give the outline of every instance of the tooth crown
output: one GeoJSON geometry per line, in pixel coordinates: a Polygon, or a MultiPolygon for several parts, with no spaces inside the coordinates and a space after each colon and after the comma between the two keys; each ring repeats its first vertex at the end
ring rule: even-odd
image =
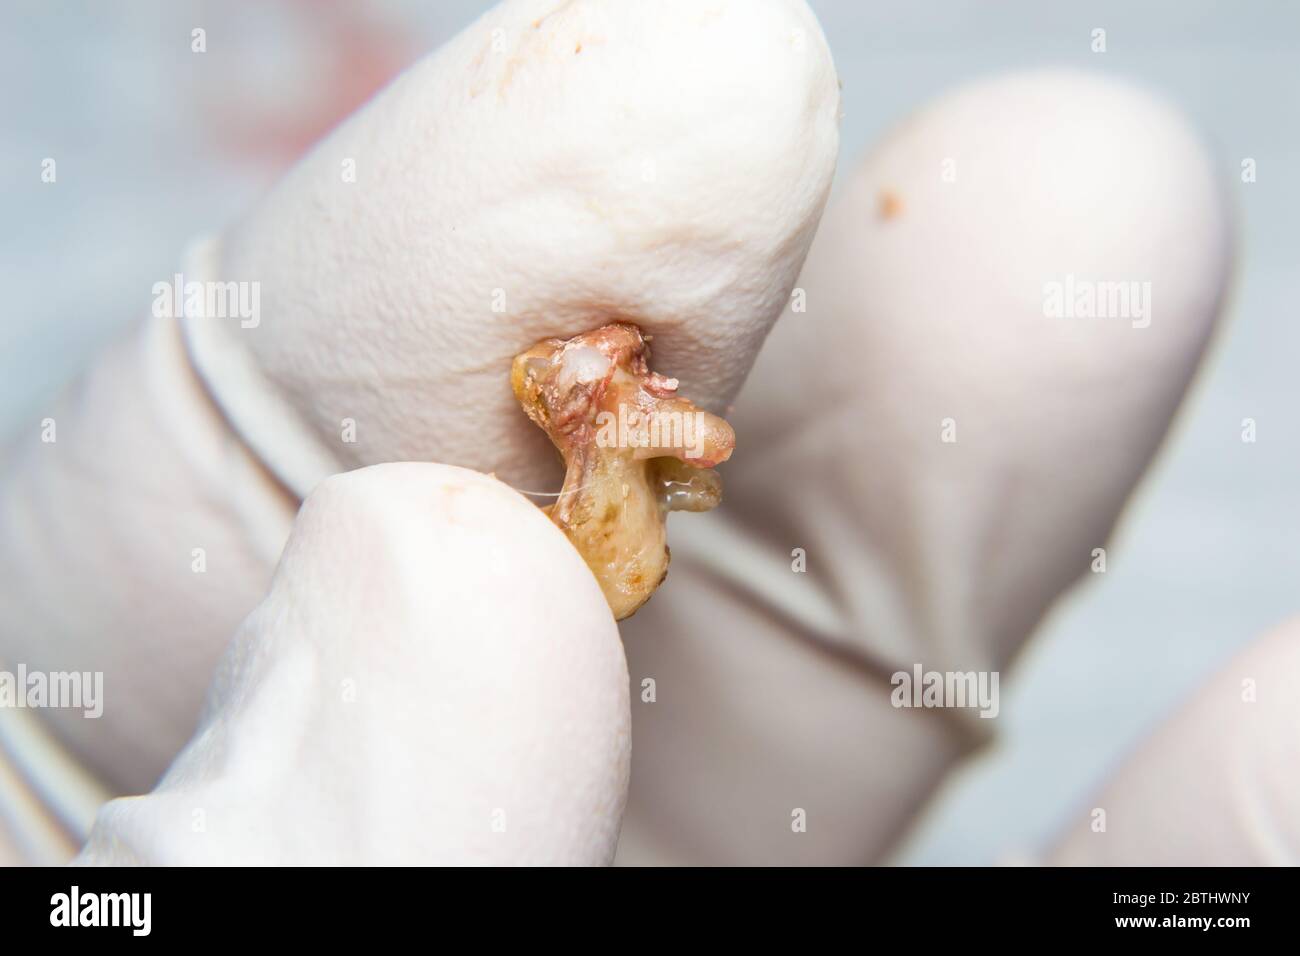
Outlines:
{"type": "Polygon", "coordinates": [[[646,602],[665,577],[669,560],[665,524],[669,511],[708,511],[721,500],[721,481],[712,468],[730,457],[735,441],[733,429],[723,420],[677,395],[678,381],[650,371],[648,338],[631,323],[613,323],[567,340],[545,339],[514,358],[511,374],[512,390],[530,419],[547,433],[565,461],[566,475],[558,500],[547,511],[578,550],[597,579],[616,619],[627,618],[646,602]]]}

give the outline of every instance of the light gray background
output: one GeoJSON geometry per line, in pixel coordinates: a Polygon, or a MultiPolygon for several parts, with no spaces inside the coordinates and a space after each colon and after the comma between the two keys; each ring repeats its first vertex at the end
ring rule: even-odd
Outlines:
{"type": "MultiPolygon", "coordinates": [[[[1142,79],[1182,106],[1207,133],[1237,207],[1241,248],[1236,285],[1224,327],[1166,448],[1134,499],[1110,552],[1110,567],[1058,607],[1004,686],[1000,743],[952,780],[901,858],[913,863],[985,863],[1020,858],[1086,809],[1088,793],[1144,732],[1234,650],[1300,608],[1296,587],[1300,453],[1295,366],[1300,350],[1296,316],[1300,210],[1300,4],[1279,1],[1047,3],[1038,1],[894,3],[814,0],[845,87],[841,178],[885,128],[931,96],[971,77],[1044,63],[1074,65],[1142,79]],[[1258,161],[1258,182],[1240,184],[1238,170],[1243,156],[1258,161]],[[1108,52],[1092,54],[1089,35],[1096,26],[1107,30],[1108,52]],[[1257,444],[1239,441],[1244,417],[1258,421],[1257,444]]],[[[213,109],[292,104],[311,94],[318,62],[301,42],[313,30],[311,3],[95,2],[6,4],[0,16],[0,284],[8,310],[0,326],[0,429],[36,427],[43,406],[118,329],[148,311],[152,283],[171,274],[186,240],[230,221],[270,183],[278,163],[240,158],[213,109]],[[189,52],[189,30],[206,27],[210,51],[199,59],[189,52]],[[40,161],[49,155],[58,161],[58,186],[40,184],[40,161]]],[[[488,4],[474,0],[384,2],[368,6],[373,22],[396,29],[416,56],[469,23],[488,4]]]]}

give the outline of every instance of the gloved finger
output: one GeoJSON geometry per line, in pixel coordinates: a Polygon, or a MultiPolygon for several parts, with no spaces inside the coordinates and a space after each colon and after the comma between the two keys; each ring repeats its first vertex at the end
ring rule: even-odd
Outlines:
{"type": "Polygon", "coordinates": [[[509,0],[413,68],[314,150],[257,209],[215,245],[200,247],[177,295],[163,282],[158,316],[55,412],[59,441],[47,444],[33,426],[0,482],[7,531],[0,541],[0,602],[7,608],[0,657],[48,670],[102,671],[109,703],[97,722],[50,713],[62,739],[119,790],[146,790],[188,735],[214,658],[264,588],[298,499],[330,472],[387,460],[437,460],[489,470],[527,491],[559,488],[555,451],[518,409],[507,384],[511,356],[543,335],[570,334],[619,316],[657,333],[656,369],[681,377],[684,394],[716,407],[733,393],[788,294],[821,211],[836,155],[838,87],[823,35],[802,0],[728,0],[720,3],[509,0]],[[188,347],[205,384],[199,388],[168,312],[186,304],[188,347]],[[200,285],[192,303],[188,284],[218,277],[237,285],[200,285]]]}
{"type": "MultiPolygon", "coordinates": [[[[0,707],[0,867],[20,865],[52,866],[64,864],[76,854],[100,805],[111,796],[91,771],[59,744],[52,730],[31,711],[23,708],[27,686],[18,691],[19,680],[11,669],[0,675],[0,682],[15,681],[0,692],[5,704],[0,707]]],[[[89,704],[92,715],[103,698],[96,695],[95,701],[79,701],[83,706],[89,704]]]]}
{"type": "Polygon", "coordinates": [[[716,859],[874,860],[894,844],[954,757],[986,739],[997,720],[980,718],[977,708],[894,709],[892,675],[923,670],[989,675],[1004,668],[1055,598],[1094,567],[1129,494],[1158,447],[1211,334],[1226,290],[1231,246],[1226,205],[1207,151],[1178,113],[1151,95],[1111,79],[1050,70],[972,84],[919,111],[875,149],[830,207],[800,282],[808,309],[775,328],[731,419],[744,443],[746,467],[730,470],[723,509],[676,529],[673,567],[681,574],[714,578],[709,594],[667,589],[625,628],[633,677],[655,676],[661,703],[636,708],[638,748],[626,830],[628,846],[667,843],[682,861],[709,845],[716,859]],[[688,623],[721,613],[747,622],[745,635],[699,635],[688,623]],[[726,695],[732,709],[716,708],[718,674],[733,680],[741,658],[753,694],[726,695]],[[783,808],[755,797],[723,805],[717,793],[782,794],[783,808]],[[1070,285],[1072,310],[1056,314],[1052,294],[1070,285]],[[792,809],[806,810],[807,832],[791,836],[792,809]],[[1104,296],[1089,318],[1082,297],[1087,289],[1104,296]],[[756,752],[735,755],[736,725],[756,752]],[[720,764],[704,757],[726,747],[734,758],[720,764]]]}
{"type": "Polygon", "coordinates": [[[1262,637],[1228,663],[1185,706],[1136,749],[1097,797],[1078,810],[1047,859],[1052,864],[1122,866],[1296,866],[1300,858],[1300,703],[1294,690],[1300,671],[1300,619],[1291,619],[1262,637]]]}
{"type": "Polygon", "coordinates": [[[638,323],[654,337],[655,368],[681,380],[683,394],[717,412],[734,396],[773,321],[786,305],[827,196],[837,152],[839,93],[832,60],[816,20],[802,0],[731,0],[702,6],[692,0],[639,4],[602,0],[507,0],[410,70],[313,150],[257,209],[192,261],[192,278],[260,284],[260,318],[252,323],[190,317],[186,330],[197,367],[241,434],[288,486],[302,495],[321,477],[340,469],[389,460],[439,460],[492,471],[519,488],[542,489],[560,474],[547,442],[520,414],[502,373],[514,355],[545,336],[569,337],[619,318],[638,323]]]}
{"type": "Polygon", "coordinates": [[[371,467],[329,479],[307,498],[267,596],[239,630],[219,668],[202,725],[158,787],[146,797],[112,801],[102,809],[81,863],[216,864],[600,864],[611,860],[626,792],[629,757],[628,677],[618,632],[597,584],[565,537],[528,501],[487,475],[430,463],[371,467]]]}
{"type": "MultiPolygon", "coordinates": [[[[190,367],[176,323],[154,318],[101,357],[80,383],[28,427],[9,450],[0,478],[0,661],[11,673],[21,664],[34,674],[75,673],[103,684],[97,717],[86,717],[86,708],[48,708],[26,711],[54,733],[29,733],[17,722],[0,719],[0,761],[11,760],[14,774],[52,808],[98,806],[100,786],[72,786],[67,776],[47,771],[65,757],[81,762],[113,793],[148,790],[191,734],[202,696],[225,641],[264,592],[298,505],[233,434],[190,367]]],[[[81,844],[91,817],[74,809],[62,820],[81,844]]]]}

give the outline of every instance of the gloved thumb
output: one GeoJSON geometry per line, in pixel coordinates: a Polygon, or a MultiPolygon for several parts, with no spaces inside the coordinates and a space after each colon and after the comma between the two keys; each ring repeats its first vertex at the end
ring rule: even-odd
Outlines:
{"type": "Polygon", "coordinates": [[[199,730],[151,795],[106,803],[78,862],[100,864],[600,864],[613,856],[628,784],[630,719],[626,665],[616,627],[596,582],[570,544],[538,509],[495,479],[466,469],[427,464],[391,464],[335,476],[319,486],[302,507],[268,595],[238,631],[219,668],[199,730]]]}

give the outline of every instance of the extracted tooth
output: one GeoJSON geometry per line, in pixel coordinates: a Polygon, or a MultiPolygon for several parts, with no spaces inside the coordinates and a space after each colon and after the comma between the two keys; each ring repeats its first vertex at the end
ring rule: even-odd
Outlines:
{"type": "Polygon", "coordinates": [[[547,432],[566,463],[565,482],[549,514],[578,550],[597,579],[616,619],[630,617],[650,596],[666,576],[669,557],[664,524],[670,511],[707,511],[721,501],[721,480],[712,468],[730,457],[736,439],[729,424],[676,394],[680,382],[648,370],[648,339],[631,323],[614,323],[567,340],[545,339],[515,358],[510,376],[514,393],[531,420],[547,432]]]}

